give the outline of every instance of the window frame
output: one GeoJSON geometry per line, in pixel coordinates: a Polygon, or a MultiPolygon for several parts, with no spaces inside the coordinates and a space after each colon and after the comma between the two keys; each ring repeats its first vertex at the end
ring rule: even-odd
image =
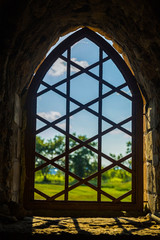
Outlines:
{"type": "Polygon", "coordinates": [[[32,209],[32,211],[39,211],[42,209],[58,211],[58,214],[62,214],[63,211],[70,211],[74,213],[78,212],[81,216],[82,210],[87,211],[99,210],[102,214],[104,210],[110,210],[111,207],[113,211],[114,210],[125,211],[132,210],[143,211],[143,103],[140,91],[137,83],[135,78],[131,72],[129,68],[124,61],[120,56],[104,39],[94,32],[88,28],[83,28],[78,31],[74,33],[62,42],[48,55],[39,68],[36,73],[33,79],[29,88],[26,101],[27,123],[25,134],[25,159],[26,173],[24,193],[23,200],[24,198],[24,204],[27,209],[32,209]],[[122,74],[127,84],[132,91],[132,118],[133,116],[132,125],[133,140],[132,145],[133,152],[132,163],[133,174],[132,181],[132,189],[134,189],[134,198],[131,203],[125,202],[116,203],[110,202],[84,202],[78,201],[74,202],[72,201],[64,202],[55,201],[53,202],[45,200],[46,201],[35,200],[33,195],[34,177],[33,169],[35,164],[33,160],[35,155],[35,137],[36,121],[32,119],[36,114],[36,93],[39,86],[46,73],[57,59],[59,55],[63,53],[67,48],[67,46],[73,46],[71,45],[86,37],[94,43],[102,48],[106,52],[122,74]]]}

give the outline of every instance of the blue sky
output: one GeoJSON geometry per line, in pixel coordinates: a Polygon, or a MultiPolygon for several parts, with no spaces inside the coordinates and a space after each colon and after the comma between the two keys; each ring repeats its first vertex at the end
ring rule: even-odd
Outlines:
{"type": "MultiPolygon", "coordinates": [[[[51,122],[61,117],[66,114],[66,99],[51,90],[46,93],[38,97],[37,104],[37,114],[51,122]]],[[[103,99],[102,104],[103,104],[102,111],[103,116],[108,118],[116,123],[120,122],[131,116],[131,101],[116,92],[108,97],[103,99]]],[[[84,104],[98,97],[99,86],[98,81],[86,74],[82,74],[70,81],[71,91],[70,93],[72,98],[84,104]]],[[[71,60],[77,64],[84,68],[88,67],[99,59],[99,48],[87,38],[86,37],[72,46],[71,51],[71,60]]],[[[86,110],[84,110],[70,117],[70,133],[76,132],[77,135],[87,135],[88,137],[92,137],[98,133],[98,118],[86,110]]],[[[102,137],[102,151],[106,154],[112,153],[125,155],[127,141],[131,141],[131,137],[118,129],[116,129],[102,137]]],[[[67,66],[65,61],[59,58],[47,73],[43,80],[50,85],[52,85],[66,78],[66,72],[67,66]]],[[[117,87],[125,82],[123,76],[112,61],[109,60],[103,64],[103,80],[104,80],[117,87]]],[[[60,133],[51,128],[37,135],[47,139],[52,138],[60,133]]],[[[58,90],[66,94],[66,83],[57,87],[58,90]]],[[[112,126],[104,121],[102,122],[102,131],[112,126]]],[[[51,48],[49,52],[68,36],[73,33],[71,33],[59,39],[55,46],[51,48]]],[[[72,65],[70,69],[72,75],[80,71],[72,65]]],[[[56,125],[65,130],[66,125],[65,120],[56,125]]],[[[89,106],[95,111],[98,111],[98,103],[89,106]]],[[[123,127],[131,131],[131,121],[125,125],[123,127]]],[[[72,102],[70,106],[71,111],[79,107],[72,102]]],[[[121,90],[131,96],[130,90],[126,87],[121,90]]],[[[111,90],[103,84],[103,94],[111,90]]],[[[41,122],[37,120],[37,129],[45,125],[41,122]]],[[[98,76],[98,67],[90,71],[98,76]]],[[[45,88],[40,84],[39,92],[45,88]]],[[[103,57],[105,57],[106,53],[103,53],[103,57]]],[[[110,45],[113,42],[108,41],[110,45]]]]}

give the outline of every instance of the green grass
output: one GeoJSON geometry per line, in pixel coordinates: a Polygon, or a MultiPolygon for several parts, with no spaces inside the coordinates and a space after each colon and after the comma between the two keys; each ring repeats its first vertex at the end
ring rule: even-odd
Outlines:
{"type": "MultiPolygon", "coordinates": [[[[102,190],[107,193],[111,195],[116,198],[120,197],[121,196],[130,190],[131,190],[131,181],[129,182],[125,182],[119,181],[116,179],[112,179],[112,181],[105,183],[102,184],[102,190]]],[[[81,186],[78,187],[70,191],[69,192],[69,201],[97,201],[97,192],[91,188],[90,187],[81,185],[81,186]]],[[[64,184],[46,183],[41,183],[36,181],[35,186],[35,188],[42,192],[51,197],[52,196],[61,191],[64,190],[64,184]]],[[[35,197],[34,195],[35,200],[44,200],[44,198],[38,194],[35,193],[35,197]]],[[[101,195],[102,202],[103,201],[112,201],[103,195],[101,195]]],[[[129,196],[123,200],[121,201],[126,202],[131,202],[131,196],[129,196]]],[[[64,200],[64,195],[63,195],[56,199],[57,200],[64,200]]]]}

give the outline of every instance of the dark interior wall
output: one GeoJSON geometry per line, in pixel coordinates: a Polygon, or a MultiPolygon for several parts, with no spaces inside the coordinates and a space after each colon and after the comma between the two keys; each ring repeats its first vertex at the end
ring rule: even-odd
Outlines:
{"type": "Polygon", "coordinates": [[[26,127],[23,117],[23,105],[22,96],[26,94],[26,88],[36,68],[44,58],[47,51],[55,42],[60,36],[81,26],[89,26],[97,29],[109,37],[120,46],[122,50],[127,56],[137,79],[146,98],[146,130],[144,139],[145,141],[145,157],[147,161],[147,191],[149,202],[149,208],[153,211],[160,209],[160,188],[159,184],[160,174],[159,158],[160,126],[159,122],[160,118],[160,101],[159,99],[160,87],[160,22],[157,1],[141,0],[124,0],[120,1],[112,0],[52,0],[38,0],[22,1],[2,0],[0,4],[1,17],[0,60],[0,130],[0,202],[19,201],[18,193],[20,189],[18,183],[22,170],[22,158],[23,138],[21,135],[22,129],[26,127]]]}

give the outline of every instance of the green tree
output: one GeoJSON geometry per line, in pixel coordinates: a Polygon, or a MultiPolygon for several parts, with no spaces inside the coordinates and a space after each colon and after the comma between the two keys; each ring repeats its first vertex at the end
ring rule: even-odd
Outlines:
{"type": "Polygon", "coordinates": [[[127,154],[131,153],[132,149],[132,145],[131,141],[129,141],[126,143],[127,149],[126,150],[126,154],[127,154]]]}
{"type": "MultiPolygon", "coordinates": [[[[71,171],[78,176],[82,178],[84,178],[88,176],[97,171],[97,167],[96,154],[88,148],[84,147],[82,147],[72,153],[69,158],[70,164],[69,163],[70,168],[70,172],[71,171]]],[[[79,139],[84,142],[85,141],[89,140],[88,139],[86,135],[79,135],[78,138],[79,139]]],[[[72,149],[75,145],[76,147],[76,142],[72,139],[70,141],[70,146],[72,149]]],[[[93,142],[89,144],[90,146],[94,147],[98,146],[96,142],[93,142]]],[[[74,135],[75,137],[75,132],[74,135]]]]}
{"type": "MultiPolygon", "coordinates": [[[[127,149],[126,150],[126,154],[130,154],[132,151],[132,145],[131,141],[129,141],[126,143],[127,149]]],[[[129,168],[133,167],[132,166],[132,160],[130,159],[129,158],[128,163],[129,168]]]]}
{"type": "MultiPolygon", "coordinates": [[[[57,156],[65,152],[65,137],[60,135],[57,135],[52,139],[47,140],[47,146],[46,153],[49,158],[52,159],[57,156]]],[[[56,161],[56,163],[63,167],[65,167],[65,159],[64,157],[56,161]]]]}
{"type": "MultiPolygon", "coordinates": [[[[132,151],[132,145],[131,141],[128,141],[126,144],[126,153],[127,155],[131,153],[132,151]]],[[[113,159],[118,160],[122,158],[123,158],[123,156],[120,152],[120,154],[116,156],[117,155],[111,153],[109,154],[113,159]]],[[[130,159],[126,161],[128,163],[126,163],[129,168],[131,168],[132,164],[132,160],[130,159]]]]}
{"type": "MultiPolygon", "coordinates": [[[[86,147],[82,147],[80,148],[69,155],[69,170],[73,172],[77,175],[82,178],[86,177],[90,174],[95,173],[93,172],[97,171],[97,167],[96,154],[92,151],[86,147]]],[[[49,159],[51,159],[65,152],[66,145],[65,144],[65,138],[64,136],[56,135],[53,139],[49,139],[46,141],[37,135],[36,140],[36,152],[48,158],[49,159]]],[[[44,178],[43,182],[44,181],[48,181],[47,176],[50,171],[52,167],[52,165],[48,165],[40,170],[44,178]]],[[[77,142],[70,138],[69,143],[70,149],[76,146],[77,142]]],[[[60,166],[65,167],[65,158],[60,158],[57,162],[60,166]]],[[[41,166],[44,162],[42,159],[38,158],[36,160],[36,166],[41,166]]],[[[88,140],[87,136],[80,135],[76,137],[82,141],[84,141],[88,140]]],[[[94,142],[89,144],[93,147],[97,147],[97,143],[94,142]]],[[[76,136],[75,132],[73,135],[76,136]]]]}
{"type": "MultiPolygon", "coordinates": [[[[123,169],[121,169],[117,166],[109,170],[102,175],[102,179],[103,181],[107,181],[112,178],[120,178],[124,180],[122,181],[130,181],[131,177],[129,172],[128,172],[123,169]]],[[[132,144],[130,141],[126,143],[126,154],[127,154],[131,153],[132,149],[132,144]]],[[[118,160],[124,157],[123,156],[121,153],[118,155],[111,153],[110,152],[109,156],[116,160],[118,160]]],[[[126,165],[130,168],[132,167],[132,160],[130,159],[126,161],[126,165]]]]}
{"type": "MultiPolygon", "coordinates": [[[[46,151],[47,147],[47,143],[46,145],[44,138],[43,140],[40,136],[36,136],[36,152],[42,155],[42,156],[46,156],[47,157],[46,151]]],[[[50,166],[47,166],[45,167],[40,170],[44,178],[43,181],[45,181],[46,183],[47,179],[47,174],[48,174],[50,170],[50,166]]],[[[45,162],[40,158],[36,157],[35,167],[36,165],[36,167],[40,166],[45,162]]]]}
{"type": "MultiPolygon", "coordinates": [[[[49,159],[51,159],[59,155],[64,152],[65,148],[64,137],[62,136],[56,136],[52,139],[48,139],[45,143],[45,140],[39,136],[36,136],[36,152],[44,156],[49,159]]],[[[50,171],[53,167],[52,165],[48,165],[40,170],[44,178],[43,180],[44,182],[48,181],[47,176],[48,175],[50,171]]],[[[36,158],[36,167],[41,165],[45,162],[42,159],[38,158],[36,158]]],[[[64,162],[64,159],[61,159],[61,163],[64,162]]],[[[63,165],[62,163],[61,165],[63,165]]]]}
{"type": "Polygon", "coordinates": [[[46,153],[49,158],[52,158],[57,156],[61,154],[65,151],[65,137],[63,136],[57,135],[52,139],[48,139],[46,143],[47,147],[46,149],[46,153]]]}

